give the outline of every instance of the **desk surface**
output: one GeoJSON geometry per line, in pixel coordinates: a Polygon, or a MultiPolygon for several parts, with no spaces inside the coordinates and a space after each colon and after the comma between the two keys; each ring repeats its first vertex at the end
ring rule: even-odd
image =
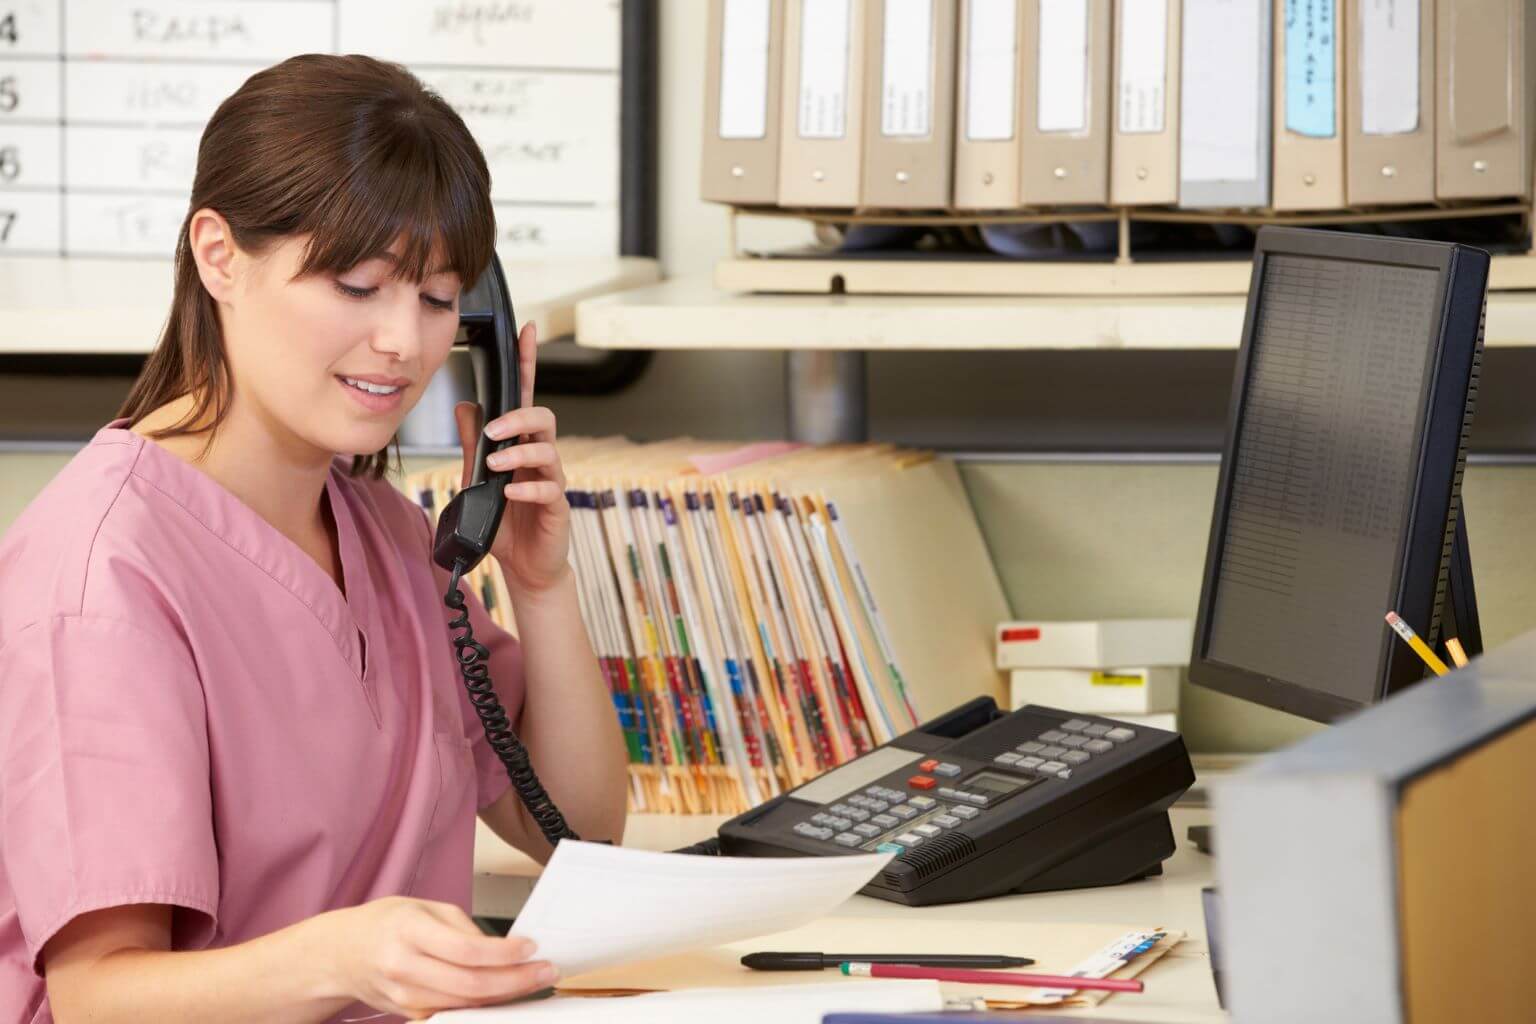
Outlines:
{"type": "MultiPolygon", "coordinates": [[[[1066,1011],[1065,1016],[1098,1016],[1163,1024],[1213,1024],[1227,1020],[1217,1003],[1210,973],[1200,892],[1212,879],[1213,862],[1184,839],[1189,825],[1209,822],[1208,810],[1176,808],[1171,816],[1179,848],[1160,878],[1105,888],[1003,897],[970,903],[914,908],[864,896],[853,896],[833,914],[863,918],[916,914],[942,922],[1027,920],[1036,922],[1131,924],[1168,927],[1185,932],[1188,938],[1144,975],[1148,990],[1135,996],[1115,996],[1096,1011],[1066,1011]]],[[[475,912],[483,915],[512,917],[523,903],[539,870],[537,864],[509,848],[481,825],[476,852],[475,912]]],[[[671,849],[710,835],[724,818],[653,815],[632,816],[624,845],[650,849],[671,849]]]]}

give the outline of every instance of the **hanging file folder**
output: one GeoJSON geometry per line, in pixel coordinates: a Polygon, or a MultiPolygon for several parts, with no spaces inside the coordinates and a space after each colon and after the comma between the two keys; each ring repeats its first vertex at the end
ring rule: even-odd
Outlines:
{"type": "Polygon", "coordinates": [[[1115,108],[1111,138],[1111,203],[1128,206],[1172,204],[1178,200],[1180,25],[1180,0],[1117,0],[1115,20],[1115,108]]]}
{"type": "Polygon", "coordinates": [[[1097,205],[1109,202],[1111,79],[1111,0],[1026,0],[1023,11],[1021,105],[1024,125],[1020,156],[1020,206],[1097,205]]]}
{"type": "Polygon", "coordinates": [[[1437,15],[1437,127],[1436,194],[1443,199],[1530,196],[1532,187],[1531,151],[1536,115],[1536,76],[1532,75],[1535,14],[1526,0],[1441,0],[1437,15]]]}
{"type": "Polygon", "coordinates": [[[868,48],[866,56],[865,141],[861,205],[878,208],[943,208],[951,202],[955,60],[956,0],[868,0],[868,48]]]}
{"type": "Polygon", "coordinates": [[[862,0],[789,0],[786,17],[783,121],[778,203],[788,207],[855,207],[860,201],[864,116],[865,4],[862,0]]]}
{"type": "Polygon", "coordinates": [[[1331,210],[1344,206],[1343,73],[1339,0],[1275,0],[1273,205],[1276,210],[1331,210]]]}
{"type": "Polygon", "coordinates": [[[962,0],[960,10],[960,59],[955,150],[954,207],[958,209],[1006,209],[1018,203],[1020,129],[1019,76],[1021,61],[1021,12],[1027,0],[962,0]]]}
{"type": "Polygon", "coordinates": [[[1179,206],[1190,208],[1265,207],[1269,202],[1270,166],[1270,106],[1271,0],[1183,0],[1181,52],[1182,60],[1179,172],[1180,176],[1179,206]]]}
{"type": "Polygon", "coordinates": [[[706,68],[705,134],[703,148],[701,195],[705,200],[745,205],[774,203],[778,195],[780,77],[782,68],[783,0],[711,0],[707,30],[710,41],[706,68]]]}
{"type": "Polygon", "coordinates": [[[1346,85],[1346,192],[1349,205],[1429,203],[1434,200],[1435,135],[1434,84],[1435,24],[1434,11],[1436,0],[1345,0],[1346,85]]]}

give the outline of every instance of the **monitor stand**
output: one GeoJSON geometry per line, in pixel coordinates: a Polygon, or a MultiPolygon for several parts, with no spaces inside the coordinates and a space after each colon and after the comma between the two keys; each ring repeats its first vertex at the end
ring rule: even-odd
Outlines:
{"type": "MultiPolygon", "coordinates": [[[[1483,654],[1483,647],[1471,563],[1464,506],[1459,494],[1456,500],[1456,520],[1448,569],[1445,602],[1441,612],[1440,636],[1457,638],[1469,659],[1483,654]]],[[[1214,854],[1214,833],[1212,825],[1194,825],[1187,830],[1187,838],[1203,853],[1214,854]]]]}

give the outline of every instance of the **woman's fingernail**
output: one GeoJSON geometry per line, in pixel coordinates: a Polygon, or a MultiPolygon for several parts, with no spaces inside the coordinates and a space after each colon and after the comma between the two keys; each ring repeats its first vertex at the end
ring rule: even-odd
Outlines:
{"type": "Polygon", "coordinates": [[[513,947],[513,952],[515,956],[522,960],[528,960],[536,949],[535,945],[531,940],[519,938],[510,940],[513,947]]]}
{"type": "Polygon", "coordinates": [[[510,461],[510,455],[504,451],[494,452],[487,456],[486,462],[491,468],[498,469],[505,468],[510,461]]]}
{"type": "Polygon", "coordinates": [[[509,435],[506,425],[498,420],[490,423],[486,425],[484,432],[487,436],[498,441],[509,435]]]}
{"type": "Polygon", "coordinates": [[[552,964],[546,964],[538,971],[538,981],[542,984],[552,984],[558,979],[559,975],[557,967],[552,964]]]}

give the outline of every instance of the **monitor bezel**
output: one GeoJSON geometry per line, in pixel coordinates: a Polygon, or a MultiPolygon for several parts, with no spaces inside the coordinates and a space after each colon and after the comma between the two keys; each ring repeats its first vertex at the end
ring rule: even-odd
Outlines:
{"type": "Polygon", "coordinates": [[[1382,621],[1377,673],[1370,701],[1354,701],[1208,657],[1212,607],[1233,484],[1233,454],[1245,411],[1256,313],[1259,308],[1266,265],[1272,255],[1295,255],[1413,267],[1436,272],[1436,323],[1415,425],[1417,449],[1411,499],[1390,583],[1395,608],[1411,626],[1434,642],[1432,625],[1439,623],[1455,521],[1453,513],[1464,467],[1472,399],[1469,393],[1480,351],[1488,253],[1456,244],[1289,228],[1263,227],[1258,236],[1234,377],[1198,608],[1189,675],[1193,684],[1318,721],[1332,721],[1423,679],[1427,669],[1382,621]]]}

